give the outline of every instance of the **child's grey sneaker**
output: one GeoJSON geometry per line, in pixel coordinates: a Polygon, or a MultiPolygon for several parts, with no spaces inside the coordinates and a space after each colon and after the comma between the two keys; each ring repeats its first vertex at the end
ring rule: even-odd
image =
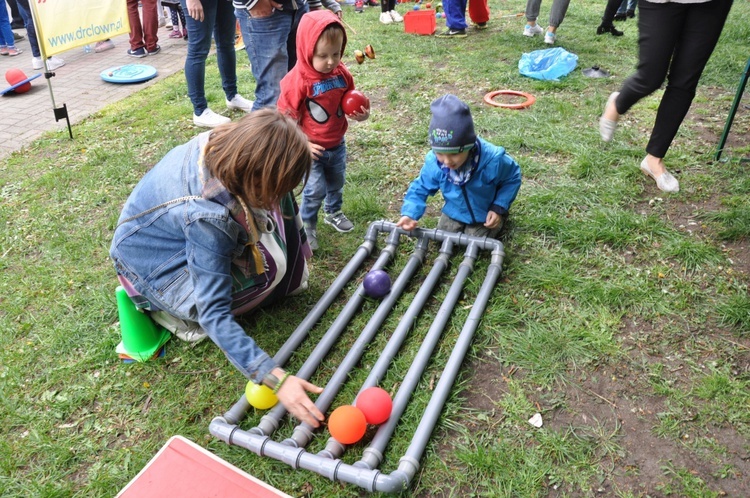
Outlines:
{"type": "Polygon", "coordinates": [[[339,232],[343,233],[350,232],[354,227],[353,223],[343,214],[340,210],[339,212],[332,214],[328,215],[324,218],[324,222],[332,226],[339,232]]]}
{"type": "Polygon", "coordinates": [[[308,223],[304,223],[304,227],[307,237],[307,241],[312,251],[318,250],[317,230],[308,223]]]}

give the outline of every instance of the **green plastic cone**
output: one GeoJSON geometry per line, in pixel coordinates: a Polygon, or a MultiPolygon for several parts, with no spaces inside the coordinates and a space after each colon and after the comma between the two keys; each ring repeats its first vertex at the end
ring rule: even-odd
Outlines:
{"type": "Polygon", "coordinates": [[[141,362],[149,360],[170,338],[170,333],[166,330],[157,326],[150,317],[138,310],[122,286],[117,286],[116,294],[122,341],[117,347],[117,352],[128,356],[134,360],[141,362]]]}

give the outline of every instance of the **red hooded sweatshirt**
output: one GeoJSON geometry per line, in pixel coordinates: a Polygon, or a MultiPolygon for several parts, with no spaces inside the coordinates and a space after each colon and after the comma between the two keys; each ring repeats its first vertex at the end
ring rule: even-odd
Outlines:
{"type": "MultiPolygon", "coordinates": [[[[334,13],[328,10],[316,10],[303,15],[298,28],[296,40],[297,63],[280,82],[281,93],[277,105],[279,110],[289,115],[298,122],[310,141],[327,149],[337,146],[342,142],[348,126],[347,119],[341,107],[342,96],[354,87],[354,82],[351,74],[342,62],[328,74],[316,71],[312,64],[316,43],[324,29],[331,24],[336,23],[343,27],[342,23],[334,13]]],[[[346,34],[344,29],[344,37],[341,50],[343,55],[346,44],[346,34]]]]}

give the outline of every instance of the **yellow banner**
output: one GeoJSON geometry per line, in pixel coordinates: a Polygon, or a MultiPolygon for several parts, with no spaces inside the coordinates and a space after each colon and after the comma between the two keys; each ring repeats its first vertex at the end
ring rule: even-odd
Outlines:
{"type": "Polygon", "coordinates": [[[42,53],[48,57],[76,47],[87,45],[121,34],[130,32],[127,10],[126,0],[30,0],[36,27],[38,39],[42,53]]]}

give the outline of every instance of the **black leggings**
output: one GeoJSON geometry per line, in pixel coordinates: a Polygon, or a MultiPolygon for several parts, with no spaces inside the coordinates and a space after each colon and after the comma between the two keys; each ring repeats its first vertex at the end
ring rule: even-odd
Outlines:
{"type": "Polygon", "coordinates": [[[396,0],[380,0],[381,8],[381,12],[389,12],[396,9],[395,8],[396,0]]]}
{"type": "Polygon", "coordinates": [[[699,79],[716,45],[731,7],[733,0],[713,0],[703,3],[692,4],[639,2],[639,60],[636,72],[624,82],[615,103],[618,114],[625,114],[635,103],[657,90],[666,78],[668,82],[660,103],[652,133],[645,151],[658,158],[663,158],[667,151],[691,105],[699,79]]]}

